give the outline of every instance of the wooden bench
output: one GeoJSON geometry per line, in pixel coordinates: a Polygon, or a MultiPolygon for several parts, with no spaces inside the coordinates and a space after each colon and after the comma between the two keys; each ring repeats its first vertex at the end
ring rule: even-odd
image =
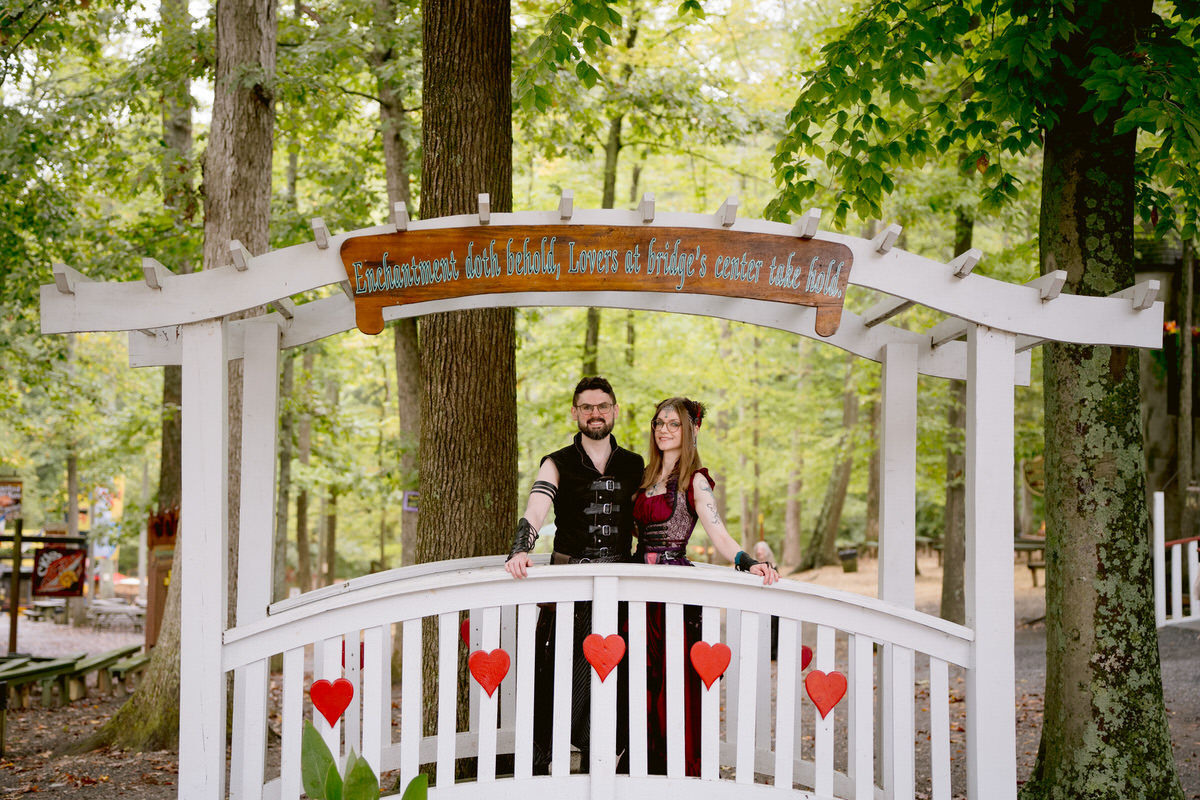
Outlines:
{"type": "Polygon", "coordinates": [[[82,659],[76,663],[76,669],[67,676],[69,701],[73,701],[87,697],[87,676],[93,672],[97,673],[97,687],[100,693],[105,696],[112,693],[112,679],[110,667],[138,652],[141,648],[141,644],[131,644],[82,659]]]}
{"type": "Polygon", "coordinates": [[[1037,588],[1038,584],[1037,570],[1045,568],[1045,560],[1029,560],[1026,564],[1031,573],[1033,586],[1037,588]]]}
{"type": "Polygon", "coordinates": [[[55,706],[55,688],[58,689],[58,704],[64,702],[68,694],[67,683],[67,676],[74,671],[79,660],[85,657],[85,652],[64,657],[47,660],[35,660],[28,663],[0,673],[0,679],[7,683],[10,707],[30,707],[30,689],[35,683],[41,686],[41,704],[45,707],[55,706]]]}
{"type": "Polygon", "coordinates": [[[127,694],[133,692],[130,684],[132,679],[139,678],[150,662],[151,653],[140,653],[119,661],[108,668],[111,681],[118,695],[127,694]]]}

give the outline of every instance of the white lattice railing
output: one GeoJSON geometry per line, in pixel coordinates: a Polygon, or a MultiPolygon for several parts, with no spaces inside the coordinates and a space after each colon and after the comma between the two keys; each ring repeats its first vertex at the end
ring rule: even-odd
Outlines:
{"type": "Polygon", "coordinates": [[[1154,492],[1153,553],[1156,619],[1158,628],[1174,625],[1200,628],[1200,558],[1198,554],[1199,536],[1165,542],[1165,502],[1163,492],[1154,492]],[[1188,609],[1184,610],[1183,599],[1188,596],[1188,609]]]}
{"type": "Polygon", "coordinates": [[[438,766],[430,796],[503,798],[648,796],[673,784],[697,798],[794,788],[798,796],[826,798],[951,797],[951,704],[950,667],[967,667],[972,635],[969,629],[869,598],[790,581],[769,588],[729,568],[626,565],[581,565],[534,569],[527,580],[515,581],[502,570],[500,557],[411,567],[361,578],[274,605],[266,620],[225,632],[223,667],[237,675],[230,794],[242,798],[300,796],[300,742],[303,720],[308,714],[335,754],[359,751],[378,772],[398,770],[402,786],[427,763],[438,766]],[[532,775],[534,640],[538,603],[557,602],[556,675],[570,674],[572,603],[593,602],[593,632],[618,633],[618,603],[628,603],[630,775],[615,775],[617,681],[592,674],[591,767],[588,774],[570,773],[570,680],[555,680],[553,754],[549,777],[532,775]],[[683,605],[702,606],[702,639],[729,645],[733,656],[723,678],[701,694],[701,778],[684,777],[683,605]],[[646,775],[645,608],[648,600],[667,603],[667,776],[646,775]],[[492,697],[470,680],[470,725],[464,732],[455,728],[464,617],[471,651],[505,649],[512,665],[492,697]],[[331,726],[305,702],[313,681],[344,678],[353,686],[353,697],[341,719],[331,726]],[[436,631],[438,688],[435,736],[422,736],[422,639],[424,630],[436,631]],[[804,678],[816,671],[841,673],[847,680],[846,696],[823,719],[806,692],[804,678]],[[392,637],[401,656],[398,724],[393,724],[392,637]],[[453,783],[456,760],[479,757],[476,780],[453,783]],[[268,692],[268,659],[282,653],[282,693],[268,692]],[[773,668],[769,655],[770,616],[779,616],[778,659],[773,668]],[[918,739],[931,760],[916,787],[918,739]],[[277,717],[282,736],[269,742],[269,719],[277,717]],[[802,642],[815,653],[807,669],[801,664],[802,642]],[[501,762],[505,775],[497,774],[497,754],[512,754],[501,762]]]}

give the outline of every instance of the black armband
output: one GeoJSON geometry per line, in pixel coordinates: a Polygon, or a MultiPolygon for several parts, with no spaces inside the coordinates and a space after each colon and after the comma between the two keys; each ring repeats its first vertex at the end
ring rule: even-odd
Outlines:
{"type": "Polygon", "coordinates": [[[556,485],[547,481],[537,480],[534,483],[529,494],[540,493],[546,495],[553,501],[557,491],[556,485]]]}
{"type": "Polygon", "coordinates": [[[739,551],[735,557],[734,562],[735,568],[740,571],[749,571],[755,565],[761,563],[750,556],[744,551],[739,551]]]}
{"type": "Polygon", "coordinates": [[[538,538],[538,534],[529,521],[523,517],[519,521],[514,535],[514,539],[510,553],[507,560],[511,560],[517,553],[522,552],[527,553],[532,551],[534,544],[538,538]]]}

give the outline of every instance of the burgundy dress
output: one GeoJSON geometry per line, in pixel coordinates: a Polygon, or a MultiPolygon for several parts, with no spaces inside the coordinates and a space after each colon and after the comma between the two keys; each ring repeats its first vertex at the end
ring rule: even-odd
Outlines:
{"type": "MultiPolygon", "coordinates": [[[[647,497],[641,489],[634,497],[634,516],[637,526],[638,546],[634,558],[635,562],[691,566],[686,556],[686,547],[698,519],[691,485],[684,492],[678,489],[678,476],[670,478],[664,494],[647,497]]],[[[666,707],[665,608],[663,603],[647,603],[647,733],[648,767],[650,774],[666,774],[666,742],[667,730],[666,707]]],[[[700,704],[702,684],[691,663],[689,655],[691,646],[701,639],[700,606],[684,606],[684,660],[685,764],[686,776],[700,776],[700,704]]],[[[698,470],[712,486],[716,484],[705,469],[698,470]]]]}

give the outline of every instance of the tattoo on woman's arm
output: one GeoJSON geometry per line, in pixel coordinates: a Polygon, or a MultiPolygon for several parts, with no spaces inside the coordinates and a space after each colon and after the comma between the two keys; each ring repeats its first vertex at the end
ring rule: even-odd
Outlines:
{"type": "Polygon", "coordinates": [[[711,517],[711,523],[715,525],[722,524],[718,513],[713,503],[709,502],[706,506],[710,513],[711,517]]]}

